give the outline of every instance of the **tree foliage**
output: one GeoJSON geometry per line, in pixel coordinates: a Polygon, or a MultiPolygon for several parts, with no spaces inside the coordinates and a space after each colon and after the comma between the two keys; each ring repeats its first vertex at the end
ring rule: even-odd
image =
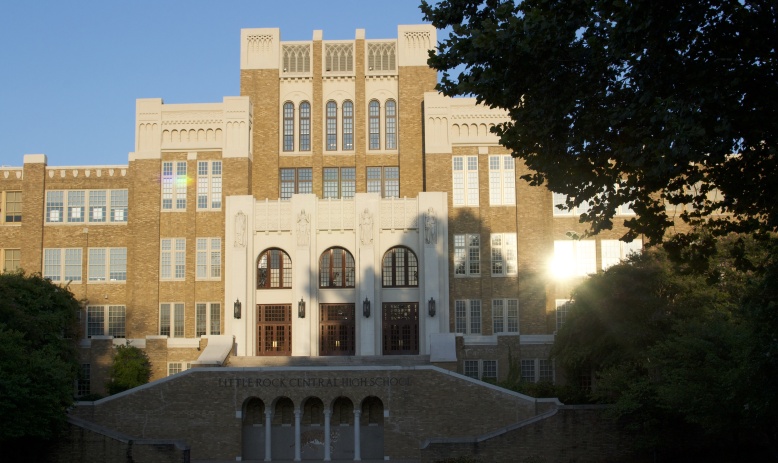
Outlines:
{"type": "Polygon", "coordinates": [[[494,128],[501,141],[534,172],[523,177],[535,186],[546,183],[551,190],[568,195],[568,208],[588,201],[590,209],[581,219],[590,223],[592,233],[611,228],[616,207],[629,203],[638,216],[628,221],[627,241],[642,233],[650,243],[659,243],[674,219],[674,205],[689,205],[679,217],[693,225],[705,224],[710,232],[722,235],[732,231],[778,231],[778,157],[776,153],[778,114],[778,4],[771,0],[681,0],[672,2],[600,0],[585,1],[533,0],[443,0],[434,5],[422,0],[423,15],[438,29],[450,28],[451,36],[438,44],[437,54],[430,55],[429,64],[443,73],[438,89],[448,96],[475,96],[480,103],[509,111],[510,120],[494,128]],[[710,217],[717,210],[728,214],[710,217]]]}
{"type": "Polygon", "coordinates": [[[74,383],[80,370],[76,345],[78,303],[68,289],[56,285],[38,275],[25,275],[21,273],[2,273],[0,277],[0,418],[0,449],[10,452],[24,442],[36,439],[48,440],[56,437],[65,422],[66,409],[72,404],[74,383]]]}
{"type": "Polygon", "coordinates": [[[132,345],[128,345],[118,346],[109,373],[109,380],[106,386],[109,394],[114,394],[148,383],[151,375],[151,363],[145,351],[132,345]]]}
{"type": "Polygon", "coordinates": [[[669,260],[665,252],[655,249],[592,277],[575,289],[567,318],[557,335],[553,353],[559,364],[573,376],[581,372],[593,372],[595,377],[594,400],[614,404],[613,413],[636,437],[641,445],[662,452],[695,452],[705,447],[713,450],[758,448],[758,452],[773,452],[778,459],[778,397],[773,382],[778,376],[778,290],[778,243],[728,237],[722,239],[704,270],[669,260]]]}

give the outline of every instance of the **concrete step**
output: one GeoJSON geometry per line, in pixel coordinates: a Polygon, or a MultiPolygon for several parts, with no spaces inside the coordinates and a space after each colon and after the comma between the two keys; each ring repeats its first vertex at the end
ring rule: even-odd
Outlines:
{"type": "Polygon", "coordinates": [[[302,366],[321,367],[398,366],[405,367],[431,364],[429,355],[408,356],[404,355],[391,355],[389,356],[337,356],[315,357],[269,356],[239,357],[230,357],[224,365],[228,367],[277,367],[281,366],[298,367],[302,366]]]}

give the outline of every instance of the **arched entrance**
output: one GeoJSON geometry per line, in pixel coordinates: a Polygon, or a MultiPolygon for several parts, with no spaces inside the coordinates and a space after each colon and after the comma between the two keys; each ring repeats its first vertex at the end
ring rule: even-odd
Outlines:
{"type": "Polygon", "coordinates": [[[294,405],[291,399],[287,397],[281,397],[275,400],[271,429],[271,452],[272,460],[285,460],[290,461],[294,459],[295,455],[295,437],[294,414],[294,405]]]}
{"type": "Polygon", "coordinates": [[[265,404],[261,399],[254,397],[250,397],[243,403],[242,418],[242,458],[245,460],[263,460],[265,456],[265,404]]]}
{"type": "Polygon", "coordinates": [[[354,423],[354,407],[353,403],[349,398],[340,396],[333,402],[331,419],[332,451],[331,458],[334,460],[354,460],[354,431],[353,427],[354,423]]]}
{"type": "Polygon", "coordinates": [[[361,408],[360,421],[361,430],[360,436],[361,458],[369,460],[384,460],[384,407],[382,402],[378,397],[370,396],[363,400],[361,408]]]}
{"type": "Polygon", "coordinates": [[[325,433],[325,419],[324,408],[322,400],[316,397],[309,397],[304,403],[301,424],[300,436],[301,454],[301,459],[306,460],[323,460],[325,455],[324,447],[326,442],[325,433]]]}

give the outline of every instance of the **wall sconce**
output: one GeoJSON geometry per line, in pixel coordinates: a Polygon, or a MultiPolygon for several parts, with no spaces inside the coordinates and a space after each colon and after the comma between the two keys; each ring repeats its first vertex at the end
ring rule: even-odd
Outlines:
{"type": "Polygon", "coordinates": [[[436,302],[432,296],[428,302],[428,312],[430,316],[430,317],[434,317],[436,313],[436,302]]]}
{"type": "Polygon", "coordinates": [[[241,317],[241,313],[242,305],[238,298],[234,303],[234,318],[236,319],[240,319],[241,317]]]}
{"type": "Polygon", "coordinates": [[[367,296],[363,302],[363,314],[365,318],[369,318],[371,313],[371,303],[367,296]]]}
{"type": "Polygon", "coordinates": [[[305,318],[305,310],[306,304],[302,297],[298,303],[298,317],[301,318],[305,318]]]}

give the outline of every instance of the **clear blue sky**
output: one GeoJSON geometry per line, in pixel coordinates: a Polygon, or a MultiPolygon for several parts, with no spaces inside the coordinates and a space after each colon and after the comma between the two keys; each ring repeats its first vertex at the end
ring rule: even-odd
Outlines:
{"type": "Polygon", "coordinates": [[[178,1],[152,0],[99,1],[93,0],[14,0],[3,2],[0,12],[0,165],[22,166],[24,154],[46,154],[51,166],[127,164],[129,152],[133,151],[135,104],[136,98],[161,98],[167,103],[221,102],[223,96],[239,95],[239,53],[241,28],[280,27],[282,40],[311,40],[314,29],[322,30],[324,39],[354,39],[356,29],[365,29],[366,38],[395,38],[398,24],[418,24],[423,22],[418,0],[253,0],[182,0],[178,1]]]}

